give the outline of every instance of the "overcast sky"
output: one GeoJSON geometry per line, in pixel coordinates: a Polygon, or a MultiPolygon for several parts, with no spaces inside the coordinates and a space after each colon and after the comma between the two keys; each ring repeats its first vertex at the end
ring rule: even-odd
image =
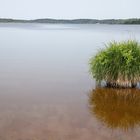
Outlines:
{"type": "Polygon", "coordinates": [[[0,18],[11,18],[26,19],[47,18],[67,19],[84,18],[100,19],[113,18],[140,18],[140,0],[0,0],[0,18]]]}

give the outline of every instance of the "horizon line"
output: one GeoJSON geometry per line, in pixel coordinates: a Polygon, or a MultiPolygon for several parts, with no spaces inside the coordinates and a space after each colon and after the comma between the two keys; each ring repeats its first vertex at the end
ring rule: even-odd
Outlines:
{"type": "Polygon", "coordinates": [[[125,20],[136,19],[140,19],[140,17],[138,18],[135,17],[131,18],[105,18],[101,19],[95,18],[70,18],[72,19],[68,18],[69,19],[63,18],[52,18],[48,17],[44,18],[37,18],[31,19],[17,18],[10,18],[0,17],[0,19],[5,19],[18,20],[33,20],[44,19],[48,19],[61,20],[125,20]]]}

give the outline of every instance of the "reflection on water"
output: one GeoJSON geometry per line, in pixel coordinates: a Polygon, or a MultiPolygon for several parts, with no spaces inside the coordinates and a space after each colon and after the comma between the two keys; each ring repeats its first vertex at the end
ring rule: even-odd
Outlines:
{"type": "Polygon", "coordinates": [[[102,122],[108,127],[112,129],[119,129],[127,131],[128,130],[133,129],[139,125],[140,123],[140,90],[138,89],[117,89],[101,88],[97,88],[90,93],[89,99],[90,109],[91,113],[96,116],[96,118],[102,122]]]}

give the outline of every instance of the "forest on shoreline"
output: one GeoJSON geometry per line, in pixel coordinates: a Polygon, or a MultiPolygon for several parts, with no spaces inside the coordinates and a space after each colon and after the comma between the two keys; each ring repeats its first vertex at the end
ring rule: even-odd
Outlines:
{"type": "Polygon", "coordinates": [[[140,24],[140,18],[138,19],[139,18],[125,19],[105,19],[101,20],[95,19],[52,19],[50,18],[42,19],[28,20],[14,19],[0,18],[0,23],[42,23],[57,24],[140,24]]]}

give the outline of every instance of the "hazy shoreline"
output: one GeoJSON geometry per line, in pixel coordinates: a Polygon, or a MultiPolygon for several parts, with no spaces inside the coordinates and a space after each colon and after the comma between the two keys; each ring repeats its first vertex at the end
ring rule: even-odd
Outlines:
{"type": "Polygon", "coordinates": [[[95,19],[52,19],[48,18],[42,19],[26,20],[18,19],[14,19],[0,18],[0,23],[39,23],[54,24],[140,24],[140,18],[124,19],[105,19],[101,20],[95,19]]]}

